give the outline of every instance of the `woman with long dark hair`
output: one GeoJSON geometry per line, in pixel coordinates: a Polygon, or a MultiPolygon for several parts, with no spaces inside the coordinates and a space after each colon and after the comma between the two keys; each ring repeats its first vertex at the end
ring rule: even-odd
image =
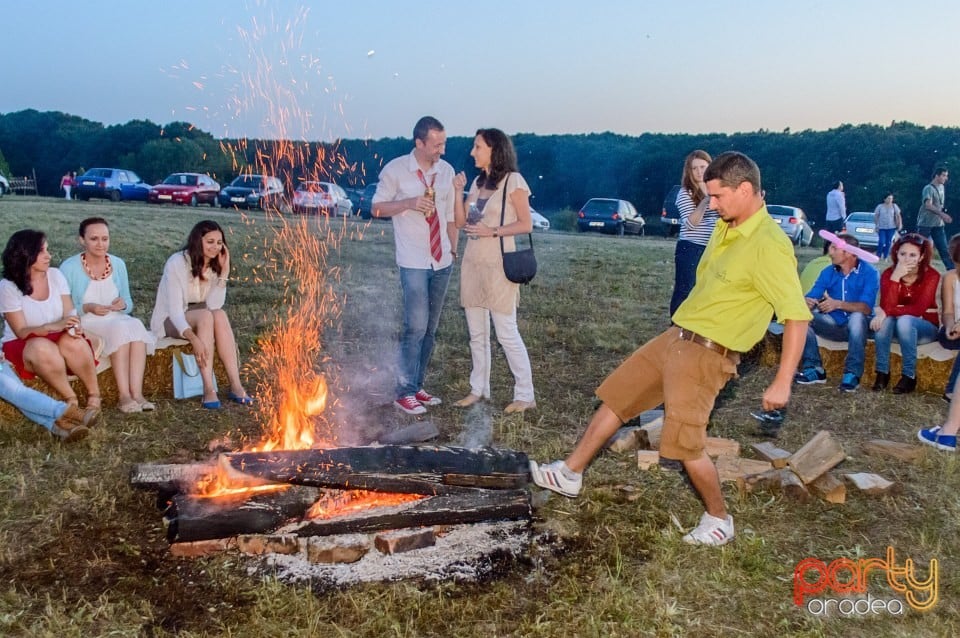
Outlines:
{"type": "Polygon", "coordinates": [[[73,303],[67,281],[59,270],[50,266],[51,259],[45,234],[37,230],[25,229],[16,232],[10,237],[2,255],[4,279],[0,283],[0,309],[5,321],[2,339],[2,349],[6,359],[21,379],[41,378],[69,404],[78,405],[78,399],[68,379],[69,374],[77,375],[87,391],[88,423],[100,413],[100,393],[92,344],[86,337],[73,303]]]}
{"type": "Polygon", "coordinates": [[[100,356],[109,356],[118,391],[118,408],[123,414],[155,410],[155,405],[144,398],[143,390],[146,356],[154,353],[156,340],[139,319],[132,316],[133,305],[126,266],[122,258],[109,254],[110,236],[108,222],[99,216],[83,219],[79,226],[79,241],[84,251],[65,260],[60,267],[70,287],[74,306],[79,310],[82,324],[87,333],[97,335],[104,343],[100,356]]]}
{"type": "Polygon", "coordinates": [[[515,247],[514,236],[532,232],[532,222],[529,203],[530,189],[517,167],[516,153],[509,137],[499,129],[477,130],[471,154],[480,173],[471,186],[464,202],[463,193],[467,180],[463,172],[456,175],[454,181],[455,222],[458,228],[465,228],[467,239],[461,270],[460,292],[469,330],[472,365],[469,394],[453,405],[464,408],[490,396],[490,378],[491,358],[490,325],[491,319],[514,379],[513,401],[504,409],[506,413],[521,412],[536,407],[531,366],[528,354],[517,325],[517,309],[519,301],[519,285],[508,280],[504,273],[501,249],[512,251],[515,247]]]}
{"type": "Polygon", "coordinates": [[[892,340],[896,338],[900,345],[902,360],[901,377],[893,389],[894,394],[912,393],[916,387],[916,370],[917,346],[937,339],[939,321],[936,294],[940,279],[940,273],[931,266],[933,245],[931,241],[916,233],[910,233],[894,242],[891,255],[892,265],[881,274],[879,307],[870,323],[870,327],[875,333],[876,367],[876,379],[872,389],[876,391],[884,390],[889,382],[889,365],[892,340]]]}
{"type": "Polygon", "coordinates": [[[215,350],[225,368],[230,387],[227,398],[239,404],[250,405],[254,401],[246,392],[240,378],[238,356],[235,337],[228,316],[223,309],[230,269],[230,255],[222,228],[215,221],[205,220],[196,224],[191,231],[184,248],[171,256],[165,264],[151,321],[151,330],[157,338],[171,337],[189,341],[197,360],[203,383],[202,406],[210,410],[222,407],[214,386],[213,371],[213,354],[215,350]]]}
{"type": "Polygon", "coordinates": [[[697,267],[718,218],[716,211],[708,210],[709,198],[703,178],[704,173],[711,160],[710,154],[698,149],[690,153],[685,159],[680,188],[676,202],[680,214],[681,226],[675,250],[675,283],[669,310],[671,317],[693,288],[695,283],[697,267]]]}

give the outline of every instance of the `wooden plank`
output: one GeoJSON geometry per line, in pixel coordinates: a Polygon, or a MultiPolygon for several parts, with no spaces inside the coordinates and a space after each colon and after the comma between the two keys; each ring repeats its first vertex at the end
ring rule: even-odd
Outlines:
{"type": "Polygon", "coordinates": [[[318,536],[375,531],[428,525],[473,523],[491,520],[518,520],[530,518],[532,511],[529,490],[473,490],[455,494],[434,496],[400,506],[376,508],[334,518],[309,520],[285,530],[301,536],[318,536]]]}
{"type": "Polygon", "coordinates": [[[821,498],[829,502],[837,504],[841,504],[845,503],[846,491],[846,485],[832,472],[827,472],[816,479],[809,486],[812,492],[821,498]]]}
{"type": "Polygon", "coordinates": [[[788,498],[803,503],[808,503],[811,499],[811,495],[802,481],[801,478],[788,468],[779,469],[780,475],[780,490],[782,494],[788,498]]]}
{"type": "Polygon", "coordinates": [[[650,469],[651,467],[659,465],[659,453],[655,450],[638,450],[637,453],[638,468],[645,471],[650,469]]]}
{"type": "Polygon", "coordinates": [[[920,446],[906,443],[876,439],[865,442],[862,446],[864,453],[871,455],[882,456],[912,463],[924,457],[925,453],[925,449],[920,446]]]}
{"type": "Polygon", "coordinates": [[[529,483],[529,460],[525,453],[505,449],[483,448],[472,449],[432,446],[372,446],[251,453],[233,453],[220,455],[220,465],[232,473],[258,477],[273,482],[331,488],[340,488],[398,493],[415,493],[427,495],[452,494],[463,490],[463,486],[506,489],[517,489],[529,483]]]}
{"type": "Polygon", "coordinates": [[[646,424],[642,425],[637,433],[637,441],[640,449],[655,450],[659,449],[662,428],[663,426],[663,417],[661,416],[646,424]]]}
{"type": "Polygon", "coordinates": [[[728,438],[712,437],[706,437],[705,446],[705,451],[709,457],[714,458],[723,456],[738,457],[740,452],[740,446],[739,442],[728,438]]]}
{"type": "Polygon", "coordinates": [[[843,475],[845,479],[861,492],[868,495],[880,495],[890,493],[899,489],[898,484],[890,481],[876,474],[868,473],[850,473],[843,475]]]}
{"type": "Polygon", "coordinates": [[[772,469],[756,474],[749,474],[742,477],[737,483],[741,492],[750,493],[757,491],[768,490],[775,491],[779,489],[781,484],[780,473],[781,470],[776,469],[772,469]]]}
{"type": "Polygon", "coordinates": [[[133,465],[129,474],[130,485],[135,488],[147,490],[188,491],[202,480],[208,480],[217,472],[214,463],[193,463],[175,464],[143,463],[133,465]]]}
{"type": "Polygon", "coordinates": [[[772,464],[774,468],[780,469],[786,466],[791,453],[778,447],[770,441],[751,444],[751,449],[762,459],[772,464]]]}
{"type": "Polygon", "coordinates": [[[606,448],[615,453],[624,453],[636,449],[638,446],[637,432],[639,427],[621,427],[614,435],[610,437],[605,445],[606,448]]]}
{"type": "Polygon", "coordinates": [[[787,465],[794,471],[804,484],[808,484],[837,465],[845,459],[845,453],[836,438],[829,431],[821,430],[788,459],[787,465]]]}
{"type": "Polygon", "coordinates": [[[375,536],[374,545],[378,551],[384,554],[395,554],[433,546],[436,542],[436,534],[432,528],[412,529],[388,531],[375,536]]]}

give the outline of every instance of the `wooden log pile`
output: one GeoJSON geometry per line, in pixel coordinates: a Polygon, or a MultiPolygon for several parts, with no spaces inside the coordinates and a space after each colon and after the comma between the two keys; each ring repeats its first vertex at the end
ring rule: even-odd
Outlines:
{"type": "MultiPolygon", "coordinates": [[[[846,454],[836,437],[826,430],[819,432],[795,452],[787,451],[768,441],[750,444],[750,449],[757,459],[741,458],[739,443],[731,439],[707,437],[706,452],[714,460],[721,482],[735,482],[742,494],[763,490],[782,494],[786,499],[808,504],[815,497],[838,505],[845,502],[848,485],[864,495],[870,496],[895,493],[901,486],[876,474],[863,472],[837,474],[833,469],[846,459],[846,454]]],[[[663,422],[662,417],[638,427],[622,428],[608,443],[607,448],[618,453],[633,452],[636,456],[638,468],[647,471],[659,465],[659,443],[663,422]]],[[[926,451],[917,445],[880,440],[872,440],[863,444],[862,450],[866,455],[913,463],[923,457],[926,451]]]]}
{"type": "MultiPolygon", "coordinates": [[[[472,449],[429,446],[378,446],[366,447],[221,454],[215,462],[199,464],[141,464],[133,467],[130,478],[132,486],[157,491],[166,507],[164,517],[173,552],[178,555],[195,555],[235,549],[252,554],[259,553],[249,547],[269,547],[278,554],[284,548],[317,556],[326,551],[294,541],[279,541],[270,536],[282,528],[296,539],[490,521],[530,519],[532,511],[528,486],[528,459],[524,453],[490,448],[472,449]],[[228,477],[231,487],[256,488],[213,497],[195,493],[197,485],[215,476],[228,477]],[[388,505],[354,506],[370,493],[385,495],[388,505]],[[326,508],[322,518],[305,516],[320,500],[326,508]],[[230,539],[258,538],[253,544],[230,539]]],[[[428,533],[387,535],[374,544],[383,553],[393,553],[426,546],[428,533]]]]}

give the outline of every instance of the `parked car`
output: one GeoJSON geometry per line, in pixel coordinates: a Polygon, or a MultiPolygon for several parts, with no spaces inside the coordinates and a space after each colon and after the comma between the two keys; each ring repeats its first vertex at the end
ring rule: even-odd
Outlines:
{"type": "Polygon", "coordinates": [[[681,186],[676,184],[668,192],[664,199],[661,214],[661,222],[665,227],[665,234],[671,237],[679,235],[681,222],[679,210],[676,203],[681,186]]]}
{"type": "Polygon", "coordinates": [[[844,221],[842,232],[850,234],[856,237],[860,246],[869,249],[876,250],[878,243],[878,234],[876,228],[874,212],[859,211],[848,214],[844,221]]]}
{"type": "Polygon", "coordinates": [[[270,206],[281,207],[285,197],[285,193],[282,182],[276,177],[256,174],[245,174],[237,177],[226,187],[222,188],[218,196],[219,203],[222,207],[265,208],[270,206]]]}
{"type": "Polygon", "coordinates": [[[318,213],[347,217],[353,215],[353,206],[347,194],[343,188],[333,183],[313,181],[306,181],[299,184],[293,195],[292,209],[295,214],[318,213]]]}
{"type": "Polygon", "coordinates": [[[810,246],[814,233],[803,210],[797,207],[783,205],[767,204],[767,210],[771,217],[784,231],[793,243],[798,246],[810,246]]]}
{"type": "Polygon", "coordinates": [[[531,207],[530,211],[533,224],[533,228],[536,230],[543,230],[545,231],[550,229],[550,223],[548,219],[539,213],[531,207]]]}
{"type": "Polygon", "coordinates": [[[10,185],[6,177],[0,174],[0,197],[10,192],[10,185]]]}
{"type": "Polygon", "coordinates": [[[163,182],[152,187],[149,191],[147,201],[151,203],[171,203],[196,207],[199,204],[207,204],[214,208],[217,204],[217,197],[220,191],[220,185],[209,176],[204,174],[190,173],[174,173],[167,177],[163,182]]]}
{"type": "Polygon", "coordinates": [[[359,203],[357,207],[358,213],[362,219],[372,219],[372,210],[371,205],[373,197],[376,194],[377,182],[365,186],[360,195],[359,203]]]}
{"type": "Polygon", "coordinates": [[[88,170],[77,179],[74,189],[78,198],[85,201],[91,198],[101,198],[113,201],[139,200],[146,202],[151,186],[143,181],[135,172],[126,169],[106,168],[93,168],[88,170]]]}
{"type": "Polygon", "coordinates": [[[630,202],[621,199],[591,198],[581,209],[578,213],[577,227],[580,232],[593,231],[612,233],[619,235],[629,234],[644,235],[645,221],[630,202]]]}

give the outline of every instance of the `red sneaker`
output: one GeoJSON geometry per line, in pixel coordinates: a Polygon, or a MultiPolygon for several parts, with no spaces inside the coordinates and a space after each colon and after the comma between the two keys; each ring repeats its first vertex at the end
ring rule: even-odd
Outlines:
{"type": "Polygon", "coordinates": [[[397,408],[410,415],[418,415],[426,413],[426,409],[417,399],[414,395],[406,395],[395,400],[394,404],[397,408]]]}
{"type": "Polygon", "coordinates": [[[425,406],[433,406],[440,405],[443,401],[439,398],[428,393],[421,388],[414,396],[419,403],[425,406]]]}

